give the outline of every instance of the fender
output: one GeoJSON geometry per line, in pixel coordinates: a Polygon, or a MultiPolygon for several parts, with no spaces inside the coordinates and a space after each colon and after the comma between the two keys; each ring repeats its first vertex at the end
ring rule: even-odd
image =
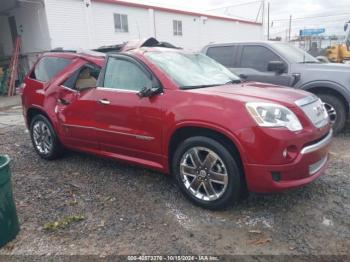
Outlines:
{"type": "Polygon", "coordinates": [[[313,88],[319,87],[328,88],[332,90],[336,91],[344,97],[346,101],[350,104],[350,92],[343,86],[336,82],[330,81],[323,80],[319,81],[312,81],[304,84],[297,88],[307,91],[313,88]]]}
{"type": "Polygon", "coordinates": [[[169,129],[169,131],[164,138],[164,142],[163,144],[164,146],[163,151],[165,156],[168,156],[169,152],[168,153],[169,144],[173,135],[179,129],[185,127],[194,127],[211,129],[212,130],[222,134],[232,141],[232,142],[236,147],[240,155],[242,162],[246,162],[245,155],[245,151],[243,147],[236,136],[235,136],[233,132],[229,130],[224,127],[209,122],[199,121],[185,121],[177,123],[176,124],[170,131],[169,129]]]}

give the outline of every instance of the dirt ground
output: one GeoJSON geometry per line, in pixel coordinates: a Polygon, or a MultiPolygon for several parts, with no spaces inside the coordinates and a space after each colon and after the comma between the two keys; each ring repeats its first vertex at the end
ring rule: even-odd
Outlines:
{"type": "Polygon", "coordinates": [[[42,255],[53,254],[60,255],[85,254],[104,256],[116,254],[209,254],[213,255],[234,254],[267,254],[350,255],[350,135],[340,135],[333,140],[331,164],[324,175],[306,187],[278,194],[250,195],[247,199],[225,211],[215,212],[195,207],[184,198],[170,177],[152,171],[81,153],[67,152],[62,159],[54,161],[46,161],[38,157],[32,147],[28,133],[23,123],[20,107],[10,107],[0,112],[0,154],[9,154],[12,159],[13,188],[21,227],[20,235],[14,240],[0,250],[0,255],[42,255]],[[44,229],[46,224],[67,218],[67,216],[80,216],[81,220],[55,230],[44,229]]]}

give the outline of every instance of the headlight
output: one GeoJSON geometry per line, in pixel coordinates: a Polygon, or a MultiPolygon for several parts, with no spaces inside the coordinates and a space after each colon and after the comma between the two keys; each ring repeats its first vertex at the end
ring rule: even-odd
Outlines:
{"type": "Polygon", "coordinates": [[[282,105],[270,103],[256,102],[246,103],[246,108],[250,114],[259,126],[268,127],[284,127],[292,131],[298,131],[302,130],[302,126],[299,120],[295,114],[290,110],[282,105]]]}

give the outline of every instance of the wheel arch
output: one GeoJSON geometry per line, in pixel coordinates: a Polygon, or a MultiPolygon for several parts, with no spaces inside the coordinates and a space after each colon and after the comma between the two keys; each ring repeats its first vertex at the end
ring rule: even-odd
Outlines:
{"type": "Polygon", "coordinates": [[[211,138],[217,141],[222,144],[237,161],[240,169],[244,175],[244,168],[243,163],[244,159],[244,155],[238,141],[224,131],[215,129],[215,128],[199,126],[195,125],[185,125],[187,126],[182,126],[178,128],[171,134],[167,149],[168,157],[168,165],[170,172],[172,169],[172,159],[175,151],[179,143],[190,137],[197,136],[203,136],[211,138]]]}
{"type": "Polygon", "coordinates": [[[349,107],[350,101],[350,95],[346,93],[346,92],[345,88],[336,83],[324,81],[315,81],[317,82],[312,82],[304,85],[300,88],[302,89],[309,92],[316,94],[316,95],[321,93],[324,94],[330,94],[335,96],[340,99],[343,103],[346,109],[347,114],[349,114],[350,110],[350,105],[349,107]]]}
{"type": "Polygon", "coordinates": [[[53,122],[50,118],[48,114],[41,108],[37,107],[32,107],[28,109],[27,112],[26,116],[27,126],[30,127],[31,122],[34,117],[39,114],[40,114],[46,117],[50,122],[52,126],[54,126],[53,122]]]}

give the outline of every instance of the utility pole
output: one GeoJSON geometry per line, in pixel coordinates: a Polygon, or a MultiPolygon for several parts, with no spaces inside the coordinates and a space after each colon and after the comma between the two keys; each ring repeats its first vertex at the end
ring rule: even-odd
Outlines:
{"type": "Polygon", "coordinates": [[[270,2],[268,2],[267,18],[267,40],[270,40],[270,2]]]}
{"type": "Polygon", "coordinates": [[[289,24],[289,32],[288,37],[290,43],[291,40],[291,27],[292,19],[292,15],[290,15],[289,24]]]}

